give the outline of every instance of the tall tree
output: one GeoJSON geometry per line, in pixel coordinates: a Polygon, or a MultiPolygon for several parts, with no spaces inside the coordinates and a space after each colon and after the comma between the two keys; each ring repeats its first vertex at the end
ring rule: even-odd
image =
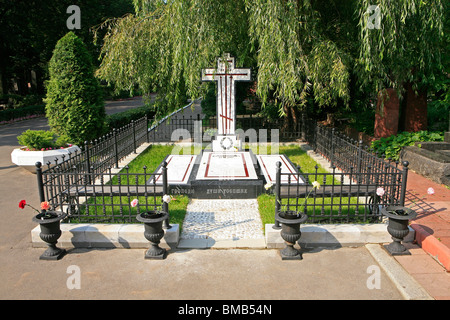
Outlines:
{"type": "Polygon", "coordinates": [[[51,128],[60,135],[65,135],[72,142],[79,145],[88,140],[94,139],[100,136],[104,133],[105,126],[104,122],[105,114],[104,103],[101,90],[97,80],[94,76],[94,72],[91,57],[85,45],[73,32],[69,32],[57,42],[54,52],[49,64],[50,79],[47,86],[46,107],[46,114],[51,128]]]}
{"type": "Polygon", "coordinates": [[[206,84],[200,85],[200,70],[214,65],[217,58],[227,51],[236,57],[238,66],[254,67],[257,74],[257,93],[263,102],[276,101],[281,113],[296,121],[296,110],[304,105],[309,94],[313,94],[319,107],[334,104],[339,98],[348,104],[348,69],[345,51],[338,47],[336,43],[320,32],[321,18],[308,0],[180,0],[166,1],[135,0],[135,14],[107,21],[103,26],[108,28],[102,49],[102,60],[98,74],[101,78],[116,84],[117,88],[133,89],[137,84],[144,92],[159,91],[158,114],[164,114],[180,105],[186,97],[196,98],[205,93],[206,84]]]}
{"type": "MultiPolygon", "coordinates": [[[[425,103],[425,120],[426,122],[426,106],[427,90],[432,89],[436,83],[436,78],[444,72],[442,62],[442,55],[444,16],[444,5],[442,0],[400,0],[393,2],[389,0],[378,0],[376,9],[372,5],[373,1],[367,0],[358,0],[360,39],[360,56],[359,61],[360,79],[364,85],[373,85],[377,92],[386,88],[395,88],[401,99],[405,90],[407,112],[402,113],[410,116],[413,112],[421,112],[408,107],[408,104],[414,104],[419,99],[425,103]],[[373,23],[375,18],[379,19],[378,26],[373,23]]],[[[423,128],[427,128],[425,122],[423,128]]]]}

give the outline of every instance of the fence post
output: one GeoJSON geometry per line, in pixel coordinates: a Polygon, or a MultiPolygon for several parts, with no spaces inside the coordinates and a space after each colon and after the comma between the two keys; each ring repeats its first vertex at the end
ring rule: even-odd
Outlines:
{"type": "MultiPolygon", "coordinates": [[[[163,196],[166,195],[168,195],[168,188],[167,169],[167,163],[165,160],[162,165],[162,169],[163,187],[163,196]]],[[[171,228],[170,223],[170,215],[168,215],[168,217],[164,222],[163,224],[165,229],[169,229],[171,228]]],[[[168,203],[163,201],[163,203],[162,207],[163,211],[169,214],[169,207],[168,203]]]]}
{"type": "Polygon", "coordinates": [[[43,183],[42,168],[41,169],[42,163],[40,162],[36,162],[35,167],[36,165],[36,172],[38,187],[40,202],[44,202],[45,200],[43,183]]]}
{"type": "Polygon", "coordinates": [[[113,128],[114,152],[115,167],[116,169],[120,167],[118,165],[119,161],[118,151],[117,138],[117,129],[115,128],[113,128]]]}
{"type": "Polygon", "coordinates": [[[301,139],[304,141],[306,141],[306,116],[305,112],[302,112],[301,121],[301,139]]]}
{"type": "Polygon", "coordinates": [[[145,118],[145,122],[146,138],[146,142],[149,143],[149,131],[148,120],[148,116],[146,113],[145,118]]]}
{"type": "Polygon", "coordinates": [[[87,183],[90,184],[91,184],[91,168],[90,159],[89,146],[89,142],[87,141],[86,140],[84,144],[85,148],[86,159],[87,175],[88,173],[87,178],[88,176],[87,183]]]}
{"type": "Polygon", "coordinates": [[[133,145],[134,151],[133,151],[136,155],[136,148],[137,150],[136,143],[136,138],[135,125],[135,121],[133,120],[131,120],[132,129],[133,137],[133,145]]]}
{"type": "Polygon", "coordinates": [[[157,124],[156,119],[157,121],[156,117],[156,113],[154,116],[153,123],[156,125],[153,128],[153,142],[156,142],[156,136],[157,124]]]}
{"type": "Polygon", "coordinates": [[[331,169],[334,165],[334,152],[335,146],[334,148],[335,132],[335,128],[333,127],[331,131],[331,151],[330,162],[330,167],[331,169]]]}
{"type": "MultiPolygon", "coordinates": [[[[281,197],[280,193],[281,189],[281,163],[279,160],[276,164],[276,176],[275,195],[275,214],[279,212],[280,211],[281,203],[281,197]]],[[[280,223],[275,217],[275,223],[273,227],[273,229],[281,229],[280,223]]]]}
{"type": "Polygon", "coordinates": [[[361,140],[360,139],[358,143],[357,160],[357,174],[359,175],[358,182],[359,183],[361,183],[361,177],[362,159],[362,149],[363,141],[361,140]]]}
{"type": "Polygon", "coordinates": [[[400,205],[403,206],[405,205],[406,190],[407,182],[408,169],[409,163],[408,161],[405,161],[401,164],[403,164],[402,179],[401,191],[400,200],[400,205]]]}

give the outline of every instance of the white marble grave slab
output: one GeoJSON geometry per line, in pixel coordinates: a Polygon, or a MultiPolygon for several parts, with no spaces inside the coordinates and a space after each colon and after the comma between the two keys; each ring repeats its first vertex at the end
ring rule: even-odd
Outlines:
{"type": "MultiPolygon", "coordinates": [[[[276,180],[276,164],[278,161],[281,162],[281,173],[297,173],[297,171],[285,155],[256,155],[260,167],[267,182],[275,184],[276,180]]],[[[291,183],[297,183],[297,178],[300,184],[305,183],[301,175],[300,176],[296,175],[291,176],[291,183]]],[[[281,183],[283,184],[288,183],[288,175],[281,175],[281,183]]]]}
{"type": "Polygon", "coordinates": [[[198,180],[224,180],[222,179],[233,180],[243,179],[245,180],[258,179],[256,172],[254,168],[250,153],[248,152],[204,152],[202,157],[200,163],[196,178],[198,180]]]}
{"type": "MultiPolygon", "coordinates": [[[[167,170],[168,184],[187,184],[197,156],[195,155],[168,155],[170,156],[166,159],[167,163],[167,170]]],[[[162,174],[156,176],[156,184],[162,184],[162,174]]],[[[158,169],[157,173],[162,173],[162,168],[158,169]]],[[[152,184],[153,182],[153,178],[149,183],[152,184]]]]}

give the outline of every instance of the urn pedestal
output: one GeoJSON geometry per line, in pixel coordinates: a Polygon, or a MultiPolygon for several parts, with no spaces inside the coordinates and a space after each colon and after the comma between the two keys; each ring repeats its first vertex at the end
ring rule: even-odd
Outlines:
{"type": "Polygon", "coordinates": [[[164,212],[158,211],[151,211],[143,213],[137,215],[137,220],[144,223],[144,237],[151,243],[151,247],[147,251],[145,254],[145,259],[156,259],[161,260],[167,258],[167,250],[163,248],[159,247],[160,240],[162,239],[165,233],[162,226],[164,221],[168,218],[168,214],[164,212]]]}
{"type": "Polygon", "coordinates": [[[39,223],[41,231],[39,236],[43,241],[47,243],[48,247],[47,249],[40,257],[41,260],[59,260],[66,254],[66,250],[57,247],[56,244],[62,233],[60,227],[60,221],[66,217],[67,213],[52,211],[47,211],[46,214],[41,213],[33,217],[33,221],[39,223]]]}
{"type": "Polygon", "coordinates": [[[384,246],[387,251],[392,255],[409,255],[411,254],[405,247],[401,242],[408,235],[409,231],[408,225],[410,220],[416,217],[417,213],[412,210],[402,206],[388,206],[381,209],[382,214],[389,218],[387,229],[388,233],[391,235],[393,242],[389,244],[384,246]]]}
{"type": "Polygon", "coordinates": [[[301,237],[300,225],[307,220],[307,215],[302,213],[297,215],[297,212],[288,211],[286,212],[282,212],[276,213],[276,218],[281,224],[281,230],[280,234],[282,238],[286,243],[286,247],[280,251],[280,253],[282,260],[299,260],[303,259],[300,251],[294,248],[295,244],[301,237]]]}

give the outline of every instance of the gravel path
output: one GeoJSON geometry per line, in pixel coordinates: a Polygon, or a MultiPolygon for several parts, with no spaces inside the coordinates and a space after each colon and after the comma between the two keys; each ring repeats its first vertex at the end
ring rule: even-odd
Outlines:
{"type": "MultiPolygon", "coordinates": [[[[263,228],[258,209],[258,204],[256,199],[223,199],[219,200],[201,199],[192,199],[188,205],[181,236],[181,241],[186,240],[205,240],[203,244],[208,247],[213,245],[220,241],[232,241],[244,243],[247,240],[257,240],[258,243],[264,240],[263,228]]],[[[203,243],[201,241],[196,243],[203,243]]]]}

